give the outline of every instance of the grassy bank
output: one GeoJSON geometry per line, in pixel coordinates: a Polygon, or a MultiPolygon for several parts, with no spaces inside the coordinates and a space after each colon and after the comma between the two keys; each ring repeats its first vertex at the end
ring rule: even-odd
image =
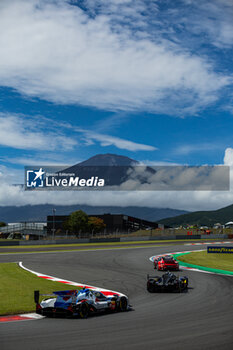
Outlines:
{"type": "Polygon", "coordinates": [[[229,271],[233,271],[233,254],[213,254],[209,253],[209,254],[205,251],[201,251],[203,252],[193,252],[188,254],[182,255],[179,256],[178,259],[183,262],[191,264],[210,268],[224,270],[229,271]]]}
{"type": "Polygon", "coordinates": [[[77,286],[68,286],[58,282],[54,282],[42,279],[31,273],[20,268],[17,263],[0,263],[0,276],[1,280],[0,287],[0,315],[15,314],[35,311],[34,294],[34,290],[40,290],[41,293],[50,293],[57,290],[78,289],[77,286]]]}

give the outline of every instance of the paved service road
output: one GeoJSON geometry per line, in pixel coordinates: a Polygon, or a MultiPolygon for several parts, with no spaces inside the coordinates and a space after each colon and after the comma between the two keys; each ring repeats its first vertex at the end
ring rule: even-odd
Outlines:
{"type": "Polygon", "coordinates": [[[146,289],[146,273],[154,273],[152,262],[148,261],[150,256],[167,252],[200,249],[200,247],[186,247],[182,245],[170,245],[160,247],[131,249],[87,251],[22,255],[12,255],[0,256],[0,262],[17,261],[23,261],[24,266],[35,271],[70,280],[85,283],[119,291],[129,296],[131,303],[135,310],[130,312],[98,316],[85,319],[45,319],[33,321],[4,323],[0,325],[0,344],[1,350],[10,349],[18,350],[23,349],[37,350],[50,349],[99,349],[103,350],[107,349],[164,349],[232,349],[233,339],[233,326],[232,322],[233,310],[233,278],[196,272],[186,271],[178,273],[188,275],[191,287],[187,293],[179,294],[149,294],[146,289]]]}

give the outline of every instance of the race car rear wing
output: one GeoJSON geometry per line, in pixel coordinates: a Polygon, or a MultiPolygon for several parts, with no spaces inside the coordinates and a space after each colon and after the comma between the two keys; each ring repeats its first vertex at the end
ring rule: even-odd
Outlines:
{"type": "Polygon", "coordinates": [[[35,291],[34,292],[34,300],[37,305],[39,302],[40,295],[41,296],[55,297],[55,295],[53,294],[39,294],[41,293],[37,290],[35,291]]]}
{"type": "Polygon", "coordinates": [[[72,296],[77,292],[76,290],[72,290],[64,291],[54,292],[50,294],[42,294],[41,294],[38,290],[34,291],[34,300],[37,305],[39,302],[39,300],[40,296],[45,297],[51,297],[55,298],[59,296],[62,297],[67,297],[68,295],[72,296]]]}
{"type": "Polygon", "coordinates": [[[38,290],[37,290],[35,291],[34,292],[34,300],[37,305],[39,302],[39,298],[40,294],[38,290]]]}
{"type": "Polygon", "coordinates": [[[157,278],[161,276],[155,275],[157,276],[153,275],[154,276],[147,274],[147,280],[149,280],[151,278],[157,278]]]}

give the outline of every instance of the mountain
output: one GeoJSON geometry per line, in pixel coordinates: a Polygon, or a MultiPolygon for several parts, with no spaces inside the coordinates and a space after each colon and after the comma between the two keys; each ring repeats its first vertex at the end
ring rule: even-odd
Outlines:
{"type": "Polygon", "coordinates": [[[3,221],[9,223],[25,221],[36,221],[46,222],[47,216],[52,214],[53,207],[56,209],[56,215],[68,215],[73,212],[77,210],[82,210],[90,215],[110,213],[113,214],[123,214],[140,218],[145,220],[152,221],[157,221],[163,218],[174,216],[188,212],[184,211],[166,208],[164,209],[159,208],[139,207],[131,206],[127,207],[109,206],[101,206],[75,205],[59,205],[43,204],[45,205],[40,205],[12,206],[0,206],[0,221],[3,221]]]}
{"type": "Polygon", "coordinates": [[[114,154],[99,154],[92,157],[87,160],[77,164],[73,166],[73,168],[81,166],[132,166],[137,165],[140,163],[139,162],[128,157],[114,154]]]}
{"type": "MultiPolygon", "coordinates": [[[[77,210],[82,210],[88,214],[94,215],[107,213],[116,214],[123,214],[136,217],[150,221],[157,221],[167,217],[171,217],[186,213],[188,211],[165,208],[154,208],[130,206],[126,207],[110,206],[99,206],[77,205],[57,205],[46,204],[42,205],[10,206],[0,207],[0,221],[9,222],[32,221],[40,221],[45,222],[48,215],[52,215],[53,208],[56,208],[56,215],[67,215],[77,210]]],[[[72,166],[61,172],[74,173],[83,178],[91,176],[94,174],[100,178],[106,178],[106,174],[116,184],[120,184],[128,179],[128,170],[132,170],[136,166],[141,164],[139,162],[128,157],[112,154],[99,154],[92,157],[87,160],[72,166]]],[[[140,183],[146,183],[143,172],[135,177],[140,183]]],[[[153,174],[156,172],[153,168],[145,166],[147,173],[153,174]]]]}
{"type": "Polygon", "coordinates": [[[198,211],[186,214],[160,220],[159,223],[160,223],[171,226],[189,225],[208,226],[212,227],[215,223],[219,223],[224,224],[230,221],[233,221],[233,205],[231,205],[217,210],[211,211],[198,211]]]}
{"type": "Polygon", "coordinates": [[[148,175],[152,175],[157,172],[151,167],[145,166],[143,172],[135,172],[135,166],[140,166],[139,162],[130,158],[124,156],[112,154],[99,154],[92,157],[87,160],[72,166],[61,171],[64,173],[74,174],[80,178],[88,179],[94,176],[98,177],[100,179],[105,179],[105,186],[118,186],[130,179],[133,175],[134,180],[138,181],[138,185],[147,183],[147,179],[148,175]]]}

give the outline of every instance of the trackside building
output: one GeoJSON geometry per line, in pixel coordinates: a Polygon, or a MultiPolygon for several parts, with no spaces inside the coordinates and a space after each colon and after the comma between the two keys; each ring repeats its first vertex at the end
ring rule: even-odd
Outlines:
{"type": "MultiPolygon", "coordinates": [[[[126,233],[134,231],[141,229],[154,229],[158,228],[158,223],[153,222],[130,216],[122,214],[106,214],[100,214],[102,215],[97,214],[87,215],[90,217],[94,216],[102,219],[105,225],[104,233],[116,233],[114,232],[122,233],[126,233]]],[[[54,216],[47,216],[47,233],[48,235],[52,234],[54,228],[56,234],[66,234],[65,223],[69,217],[68,215],[56,215],[54,216]]]]}

